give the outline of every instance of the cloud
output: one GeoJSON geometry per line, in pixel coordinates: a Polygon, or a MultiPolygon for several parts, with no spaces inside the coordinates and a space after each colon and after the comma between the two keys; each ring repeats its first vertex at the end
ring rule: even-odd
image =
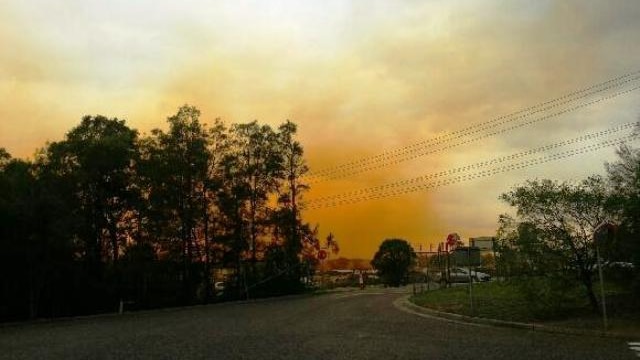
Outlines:
{"type": "MultiPolygon", "coordinates": [[[[297,123],[311,168],[316,170],[412,143],[500,116],[565,94],[572,91],[637,69],[640,50],[636,45],[639,29],[640,5],[632,0],[613,3],[573,1],[506,2],[418,1],[326,2],[320,3],[282,1],[266,4],[250,1],[212,5],[196,1],[187,7],[168,2],[69,2],[61,9],[57,4],[27,1],[12,5],[4,4],[0,12],[0,44],[9,51],[0,53],[0,144],[17,156],[27,156],[47,139],[58,140],[87,113],[127,118],[129,125],[144,132],[159,126],[185,102],[201,108],[205,119],[220,117],[228,122],[261,121],[275,126],[288,118],[297,123]]],[[[571,178],[598,171],[612,152],[586,157],[584,162],[532,168],[470,183],[363,204],[309,212],[307,218],[345,241],[340,245],[347,256],[368,256],[384,237],[405,236],[412,241],[436,242],[452,230],[467,236],[491,235],[497,214],[505,210],[496,197],[529,176],[571,178]]],[[[500,136],[339,181],[316,184],[307,197],[319,197],[434,172],[526,149],[637,118],[638,94],[631,95],[500,136]]]]}

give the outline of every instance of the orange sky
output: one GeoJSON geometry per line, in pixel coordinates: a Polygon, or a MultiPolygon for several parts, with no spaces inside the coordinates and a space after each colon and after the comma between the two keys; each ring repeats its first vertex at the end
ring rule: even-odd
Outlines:
{"type": "MultiPolygon", "coordinates": [[[[229,122],[260,121],[276,125],[288,118],[299,124],[299,133],[313,171],[403,146],[498,117],[629,72],[640,70],[640,47],[636,46],[640,29],[640,5],[637,1],[587,2],[522,1],[518,2],[422,1],[233,1],[212,5],[207,1],[189,1],[187,5],[166,1],[68,1],[64,3],[33,0],[0,4],[0,146],[16,156],[28,157],[48,140],[58,140],[87,113],[127,119],[129,125],[144,132],[159,126],[185,102],[200,107],[206,120],[220,117],[229,122]]],[[[384,237],[401,237],[426,247],[456,230],[463,238],[494,234],[498,214],[509,210],[497,200],[499,194],[531,177],[575,180],[603,170],[602,162],[615,158],[612,147],[565,160],[426,191],[338,207],[305,211],[306,220],[319,224],[323,234],[332,231],[340,243],[343,257],[371,257],[384,237]]],[[[462,166],[634,121],[640,112],[639,90],[542,122],[445,151],[343,179],[314,184],[307,199],[349,191],[462,166]]]]}

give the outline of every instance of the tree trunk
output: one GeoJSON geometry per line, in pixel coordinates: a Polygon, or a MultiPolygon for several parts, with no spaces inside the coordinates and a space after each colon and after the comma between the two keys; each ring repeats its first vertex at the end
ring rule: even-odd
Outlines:
{"type": "Polygon", "coordinates": [[[581,278],[582,276],[582,282],[585,287],[589,301],[593,311],[596,313],[600,313],[600,309],[598,301],[593,290],[593,283],[592,278],[590,273],[587,273],[583,272],[581,278]]]}
{"type": "Polygon", "coordinates": [[[112,221],[109,225],[109,228],[108,228],[111,245],[113,253],[113,257],[112,258],[114,263],[118,262],[119,256],[119,251],[117,234],[117,230],[116,225],[112,217],[112,221]]]}
{"type": "Polygon", "coordinates": [[[204,277],[206,286],[205,293],[205,303],[209,303],[213,297],[212,290],[213,285],[211,281],[210,258],[209,231],[209,221],[208,204],[205,191],[205,193],[203,196],[204,225],[204,273],[205,271],[204,277]]]}
{"type": "Polygon", "coordinates": [[[257,278],[257,270],[256,266],[257,260],[257,245],[256,222],[256,212],[257,202],[255,192],[255,179],[254,182],[254,188],[252,196],[250,205],[251,207],[250,212],[251,222],[250,226],[251,246],[251,278],[254,282],[257,278]]]}
{"type": "Polygon", "coordinates": [[[33,274],[30,274],[29,299],[29,319],[33,320],[37,317],[38,313],[39,292],[36,285],[37,281],[33,278],[33,274]]]}

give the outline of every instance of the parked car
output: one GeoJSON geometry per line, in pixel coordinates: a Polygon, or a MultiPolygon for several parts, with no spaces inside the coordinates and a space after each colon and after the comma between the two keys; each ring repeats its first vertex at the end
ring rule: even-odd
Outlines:
{"type": "Polygon", "coordinates": [[[443,274],[441,276],[441,282],[446,281],[451,283],[462,282],[469,282],[470,279],[475,282],[481,282],[490,281],[491,277],[489,274],[484,273],[471,270],[471,275],[470,277],[468,268],[458,267],[451,268],[447,278],[447,272],[443,270],[443,274]]]}

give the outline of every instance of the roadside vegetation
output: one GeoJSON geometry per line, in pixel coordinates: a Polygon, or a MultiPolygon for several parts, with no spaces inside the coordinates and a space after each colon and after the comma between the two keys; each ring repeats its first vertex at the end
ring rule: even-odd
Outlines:
{"type": "MultiPolygon", "coordinates": [[[[539,282],[524,284],[519,281],[513,281],[473,284],[473,311],[471,307],[468,285],[462,284],[414,295],[411,299],[414,303],[437,311],[509,321],[530,322],[544,322],[565,321],[577,318],[584,319],[595,319],[596,326],[601,326],[601,318],[593,312],[579,285],[565,288],[560,296],[552,296],[539,282]],[[527,288],[537,287],[540,297],[532,296],[527,288]]],[[[640,312],[625,305],[629,303],[633,295],[630,289],[607,283],[605,291],[613,323],[640,319],[640,312]]]]}
{"type": "Polygon", "coordinates": [[[561,182],[547,179],[527,181],[502,195],[501,199],[515,208],[515,215],[504,214],[500,216],[496,239],[495,255],[489,267],[496,281],[486,284],[473,286],[474,308],[472,313],[467,286],[446,288],[413,297],[415,303],[441,311],[513,321],[560,321],[600,319],[603,300],[598,287],[600,266],[606,283],[605,297],[608,315],[620,323],[638,322],[640,314],[640,150],[623,144],[618,150],[618,160],[605,164],[607,176],[591,176],[580,182],[561,182]]]}
{"type": "Polygon", "coordinates": [[[382,242],[371,263],[374,269],[376,269],[383,284],[395,287],[406,284],[409,280],[410,271],[416,260],[416,255],[411,246],[406,240],[400,239],[387,239],[382,242]]]}
{"type": "MultiPolygon", "coordinates": [[[[118,311],[124,305],[130,309],[150,308],[292,293],[303,291],[317,264],[316,255],[320,248],[316,227],[301,221],[302,198],[308,187],[302,180],[307,171],[302,145],[296,140],[297,126],[288,120],[276,128],[254,122],[228,125],[218,120],[208,126],[200,121],[200,110],[186,104],[167,120],[167,130],[156,129],[143,137],[122,120],[100,116],[87,116],[60,141],[46,144],[32,160],[16,159],[0,148],[0,283],[0,321],[118,311]]],[[[325,247],[337,253],[337,242],[331,237],[325,247]]]]}

